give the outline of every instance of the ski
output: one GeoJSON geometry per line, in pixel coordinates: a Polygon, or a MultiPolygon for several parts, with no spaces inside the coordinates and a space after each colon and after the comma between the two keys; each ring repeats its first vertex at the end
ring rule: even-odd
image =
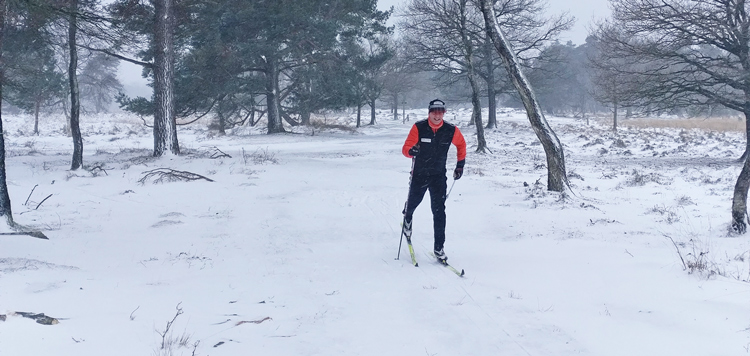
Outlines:
{"type": "MultiPolygon", "coordinates": [[[[406,235],[405,231],[404,222],[402,222],[401,227],[402,225],[401,234],[401,242],[403,239],[403,237],[406,237],[408,248],[409,250],[412,263],[415,267],[418,267],[418,261],[417,263],[415,254],[411,240],[411,237],[406,235]]],[[[399,254],[400,256],[401,247],[401,243],[399,243],[399,254]]],[[[397,256],[396,261],[400,258],[397,256]]]]}
{"type": "Polygon", "coordinates": [[[443,265],[449,269],[453,272],[458,276],[460,277],[464,277],[465,273],[463,269],[462,269],[459,271],[455,268],[449,264],[448,265],[447,261],[439,261],[439,263],[443,265]]]}
{"type": "Polygon", "coordinates": [[[412,243],[411,242],[411,238],[409,237],[407,237],[407,243],[409,250],[412,262],[412,264],[416,267],[418,267],[418,263],[416,260],[416,258],[412,243]]]}
{"type": "Polygon", "coordinates": [[[460,270],[460,271],[449,264],[445,261],[437,259],[438,258],[432,252],[430,255],[437,260],[438,263],[446,267],[458,276],[460,277],[464,277],[465,273],[463,269],[460,270]]]}

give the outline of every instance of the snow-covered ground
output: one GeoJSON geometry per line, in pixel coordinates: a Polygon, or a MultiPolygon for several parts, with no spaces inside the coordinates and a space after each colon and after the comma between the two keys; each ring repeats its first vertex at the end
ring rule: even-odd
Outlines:
{"type": "MultiPolygon", "coordinates": [[[[151,159],[152,138],[138,118],[120,115],[83,118],[86,170],[69,171],[73,140],[64,135],[62,119],[43,118],[41,136],[32,136],[29,117],[4,117],[8,149],[7,173],[16,222],[43,229],[50,241],[23,236],[0,236],[0,315],[0,355],[482,355],[750,355],[750,237],[728,235],[732,191],[740,167],[735,161],[745,144],[742,134],[662,129],[623,129],[615,136],[607,128],[572,119],[548,118],[564,145],[575,198],[546,191],[545,155],[522,112],[502,110],[498,129],[486,131],[491,154],[477,154],[468,110],[447,113],[446,120],[458,122],[470,145],[465,177],[457,181],[447,202],[447,253],[452,264],[467,271],[462,279],[431,260],[432,224],[427,200],[416,211],[413,238],[420,268],[412,267],[404,246],[397,261],[401,214],[407,191],[410,161],[399,153],[411,123],[393,122],[385,111],[379,115],[378,125],[353,131],[321,128],[271,136],[244,127],[220,138],[200,125],[179,128],[183,156],[151,159]],[[158,168],[188,171],[214,180],[139,184],[146,171],[158,168]],[[59,320],[58,325],[40,325],[13,312],[44,313],[59,320]]],[[[351,124],[351,117],[328,115],[325,121],[351,124]]],[[[411,118],[425,116],[422,110],[409,112],[411,118]]]]}

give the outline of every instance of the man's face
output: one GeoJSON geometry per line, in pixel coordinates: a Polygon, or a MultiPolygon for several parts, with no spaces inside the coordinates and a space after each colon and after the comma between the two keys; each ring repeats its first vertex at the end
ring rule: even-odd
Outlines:
{"type": "Polygon", "coordinates": [[[430,111],[428,117],[431,123],[435,125],[440,124],[443,120],[443,118],[445,111],[433,110],[435,111],[430,111]]]}

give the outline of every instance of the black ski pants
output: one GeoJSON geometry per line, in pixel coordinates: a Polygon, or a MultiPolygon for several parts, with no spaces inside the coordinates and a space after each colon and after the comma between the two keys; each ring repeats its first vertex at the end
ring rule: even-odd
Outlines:
{"type": "Polygon", "coordinates": [[[434,249],[439,250],[443,249],[445,238],[446,215],[445,212],[445,198],[447,186],[447,180],[445,173],[437,175],[414,175],[411,182],[406,207],[403,213],[407,221],[411,221],[413,213],[421,202],[427,190],[430,192],[431,208],[433,216],[434,234],[434,249]]]}

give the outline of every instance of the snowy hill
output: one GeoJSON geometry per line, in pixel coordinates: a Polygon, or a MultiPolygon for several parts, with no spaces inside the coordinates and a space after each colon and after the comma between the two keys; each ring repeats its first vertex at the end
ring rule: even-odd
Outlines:
{"type": "MultiPolygon", "coordinates": [[[[152,138],[139,119],[123,115],[82,119],[86,170],[68,171],[72,146],[59,118],[42,122],[42,137],[30,136],[29,117],[6,117],[9,187],[16,221],[43,229],[50,241],[16,236],[0,236],[0,315],[0,355],[354,355],[741,355],[750,353],[750,237],[728,235],[732,191],[741,167],[735,162],[746,142],[741,134],[667,129],[622,129],[617,136],[604,127],[574,119],[548,118],[564,146],[575,198],[547,192],[545,156],[523,113],[506,109],[499,116],[499,128],[486,131],[491,154],[476,154],[468,110],[447,113],[446,120],[457,122],[470,144],[465,177],[457,181],[447,202],[446,252],[452,264],[467,271],[462,279],[431,260],[432,224],[428,200],[415,213],[413,239],[420,267],[411,266],[405,245],[396,261],[402,209],[408,188],[410,161],[399,152],[411,124],[392,121],[385,111],[378,116],[378,125],[354,130],[300,128],[295,133],[268,136],[255,129],[241,128],[222,138],[200,126],[181,127],[178,135],[184,156],[151,159],[152,138]],[[144,174],[160,167],[191,172],[212,180],[155,183],[144,174]],[[60,321],[55,325],[42,325],[13,312],[43,313],[60,321]]],[[[326,120],[351,126],[351,117],[330,117],[326,120]]],[[[425,112],[412,110],[410,117],[422,117],[425,112]]],[[[456,162],[453,148],[448,163],[456,162]]]]}

